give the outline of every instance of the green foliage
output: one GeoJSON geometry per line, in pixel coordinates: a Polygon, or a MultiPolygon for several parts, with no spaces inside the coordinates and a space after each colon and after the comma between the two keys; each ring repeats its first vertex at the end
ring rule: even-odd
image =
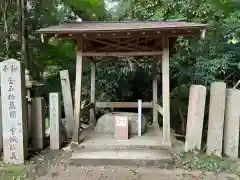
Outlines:
{"type": "MultiPolygon", "coordinates": [[[[32,33],[34,30],[63,22],[70,19],[76,19],[75,14],[84,20],[159,20],[179,18],[183,18],[191,22],[200,22],[209,24],[206,40],[202,40],[190,38],[179,38],[174,49],[171,50],[172,54],[170,62],[172,117],[172,121],[177,121],[186,117],[187,113],[188,97],[189,87],[193,84],[202,84],[208,86],[214,81],[225,81],[230,88],[240,79],[239,67],[240,69],[240,43],[238,43],[240,36],[240,4],[233,1],[219,0],[196,0],[192,1],[186,0],[171,0],[167,1],[159,0],[109,0],[105,2],[102,0],[53,0],[44,1],[31,0],[27,9],[27,28],[29,32],[28,48],[29,66],[33,78],[44,83],[44,87],[38,89],[38,94],[43,95],[47,98],[49,91],[61,91],[59,75],[59,70],[69,69],[72,86],[74,92],[75,74],[75,46],[72,41],[64,40],[59,40],[55,38],[50,39],[49,42],[41,43],[40,37],[32,33]],[[117,5],[113,7],[111,3],[117,5]],[[184,117],[180,117],[180,112],[184,117]],[[108,11],[105,9],[108,5],[108,11]]],[[[105,101],[136,101],[139,97],[144,101],[152,101],[152,73],[151,64],[137,62],[148,59],[147,58],[125,58],[123,63],[112,63],[112,61],[98,63],[97,84],[97,99],[105,101]]],[[[20,59],[20,33],[18,19],[17,1],[3,0],[10,2],[7,11],[7,16],[8,34],[10,47],[7,53],[4,35],[0,38],[0,60],[4,60],[8,55],[13,58],[20,59]]],[[[84,98],[89,99],[90,74],[90,65],[84,62],[83,83],[83,94],[84,98]]],[[[0,14],[0,28],[4,33],[4,12],[1,7],[0,14]]],[[[161,78],[159,80],[159,94],[161,94],[161,78]]],[[[157,73],[161,77],[161,71],[157,73]]],[[[161,102],[161,96],[159,96],[159,102],[161,102]]]]}
{"type": "MultiPolygon", "coordinates": [[[[208,86],[214,81],[225,81],[230,88],[240,79],[239,67],[240,59],[240,38],[239,29],[240,23],[239,11],[240,4],[234,3],[238,1],[212,0],[203,0],[197,1],[181,0],[177,1],[173,0],[166,1],[158,0],[148,0],[144,1],[140,0],[115,0],[118,4],[117,8],[111,9],[114,20],[159,20],[184,18],[188,21],[193,22],[207,23],[209,25],[206,39],[202,40],[191,38],[179,38],[176,45],[170,60],[170,71],[171,79],[170,83],[171,87],[171,112],[172,122],[186,119],[188,106],[189,87],[193,84],[200,84],[208,86]]],[[[143,70],[142,78],[151,79],[151,75],[143,70]]],[[[143,91],[143,93],[151,95],[151,91],[143,91]]],[[[159,80],[159,89],[161,89],[161,80],[159,80]]],[[[159,97],[159,101],[161,102],[161,97],[159,97]]],[[[141,67],[145,69],[149,67],[141,67]]]]}
{"type": "Polygon", "coordinates": [[[25,180],[27,177],[27,171],[24,166],[6,165],[1,169],[3,170],[0,170],[0,179],[3,180],[25,180]]]}
{"type": "Polygon", "coordinates": [[[80,17],[84,20],[97,20],[101,19],[105,16],[104,1],[102,0],[63,0],[63,2],[67,5],[80,17]]]}
{"type": "Polygon", "coordinates": [[[237,161],[232,160],[228,158],[220,158],[216,156],[208,156],[204,153],[182,153],[180,157],[180,163],[181,167],[186,169],[188,170],[205,169],[203,170],[213,171],[217,172],[224,171],[235,173],[238,175],[240,175],[240,170],[238,167],[239,165],[237,161]]]}

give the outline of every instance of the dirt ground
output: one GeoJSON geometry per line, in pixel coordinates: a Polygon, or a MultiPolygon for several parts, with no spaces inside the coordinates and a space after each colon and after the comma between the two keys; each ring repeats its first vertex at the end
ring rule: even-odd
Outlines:
{"type": "Polygon", "coordinates": [[[220,173],[215,173],[203,171],[188,171],[178,168],[174,167],[166,169],[161,169],[157,167],[129,167],[110,166],[86,167],[76,166],[69,161],[71,153],[62,151],[46,151],[46,152],[39,154],[33,158],[28,161],[25,166],[9,166],[2,164],[0,171],[0,179],[3,180],[201,180],[199,179],[208,180],[236,180],[240,178],[235,175],[222,172],[220,173]]]}
{"type": "Polygon", "coordinates": [[[204,172],[198,171],[193,172],[189,172],[179,169],[168,169],[148,168],[126,167],[68,167],[67,170],[64,166],[60,166],[52,169],[47,174],[41,177],[37,178],[37,180],[95,180],[201,180],[199,179],[208,180],[220,180],[239,179],[235,176],[231,176],[224,173],[218,174],[204,172]]]}
{"type": "Polygon", "coordinates": [[[116,167],[68,167],[67,170],[64,166],[60,166],[52,169],[47,174],[41,177],[37,178],[37,180],[95,180],[197,180],[201,179],[208,180],[220,179],[219,180],[235,179],[238,178],[233,176],[227,175],[222,173],[217,175],[212,173],[196,172],[187,172],[180,169],[174,169],[172,170],[152,168],[116,167]]]}

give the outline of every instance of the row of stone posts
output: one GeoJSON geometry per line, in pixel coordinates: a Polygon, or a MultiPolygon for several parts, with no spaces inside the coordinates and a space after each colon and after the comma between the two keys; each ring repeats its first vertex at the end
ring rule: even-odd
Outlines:
{"type": "MultiPolygon", "coordinates": [[[[227,89],[225,82],[215,82],[211,84],[210,91],[210,95],[208,123],[208,129],[206,151],[208,155],[215,155],[221,157],[223,154],[229,157],[234,158],[238,158],[239,142],[239,131],[240,109],[240,90],[234,89],[227,89]]],[[[186,139],[185,144],[185,151],[201,150],[202,142],[202,138],[204,118],[206,98],[207,92],[206,87],[199,85],[192,85],[190,89],[189,102],[188,112],[187,127],[186,139]]]]}
{"type": "MultiPolygon", "coordinates": [[[[43,149],[45,145],[46,136],[45,135],[45,121],[44,112],[45,106],[43,97],[36,97],[31,100],[31,107],[30,109],[26,102],[30,100],[26,95],[25,70],[22,63],[20,61],[12,59],[1,62],[1,100],[0,141],[0,148],[3,149],[3,158],[5,163],[18,164],[22,164],[26,159],[28,155],[28,147],[29,149],[28,140],[30,135],[32,140],[32,145],[34,149],[43,149]]],[[[59,149],[61,145],[60,134],[60,124],[61,120],[60,105],[60,98],[59,93],[50,93],[49,97],[49,101],[50,106],[49,110],[50,118],[50,149],[59,149]]]]}

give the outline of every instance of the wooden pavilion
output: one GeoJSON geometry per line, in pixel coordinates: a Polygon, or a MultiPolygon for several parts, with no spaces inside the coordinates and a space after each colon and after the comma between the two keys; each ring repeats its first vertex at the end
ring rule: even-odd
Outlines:
{"type": "MultiPolygon", "coordinates": [[[[153,56],[157,57],[152,59],[154,76],[153,79],[153,98],[152,102],[142,102],[142,108],[153,108],[153,123],[158,124],[158,112],[163,116],[163,139],[166,145],[171,146],[170,133],[170,102],[169,71],[169,49],[174,46],[174,43],[177,37],[182,36],[196,36],[204,38],[206,31],[206,24],[201,24],[170,20],[171,21],[137,22],[71,22],[45,28],[38,30],[44,37],[54,36],[60,38],[66,38],[74,40],[76,43],[76,79],[75,90],[74,113],[74,128],[72,141],[78,143],[79,141],[79,130],[81,110],[82,67],[83,57],[104,56],[115,56],[119,57],[126,56],[153,56]],[[163,103],[161,107],[158,103],[158,90],[156,70],[158,63],[156,62],[161,62],[162,66],[162,91],[163,103]]],[[[95,102],[95,88],[96,62],[92,61],[91,76],[91,103],[90,120],[94,125],[96,121],[94,112],[95,108],[106,108],[110,107],[117,108],[137,108],[137,102],[95,102]]]]}

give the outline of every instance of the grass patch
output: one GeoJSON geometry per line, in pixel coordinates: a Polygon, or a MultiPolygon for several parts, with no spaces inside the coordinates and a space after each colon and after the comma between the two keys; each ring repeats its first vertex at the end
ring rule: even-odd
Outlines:
{"type": "Polygon", "coordinates": [[[232,160],[229,158],[222,158],[215,156],[208,156],[204,153],[199,152],[197,153],[192,153],[194,152],[188,153],[182,152],[180,155],[180,166],[185,169],[192,170],[201,169],[205,169],[205,170],[218,172],[223,171],[234,173],[240,176],[240,172],[239,163],[236,161],[232,160]]]}
{"type": "Polygon", "coordinates": [[[0,179],[3,180],[24,180],[26,179],[28,174],[26,168],[24,166],[14,165],[5,165],[1,168],[0,173],[0,179]]]}

